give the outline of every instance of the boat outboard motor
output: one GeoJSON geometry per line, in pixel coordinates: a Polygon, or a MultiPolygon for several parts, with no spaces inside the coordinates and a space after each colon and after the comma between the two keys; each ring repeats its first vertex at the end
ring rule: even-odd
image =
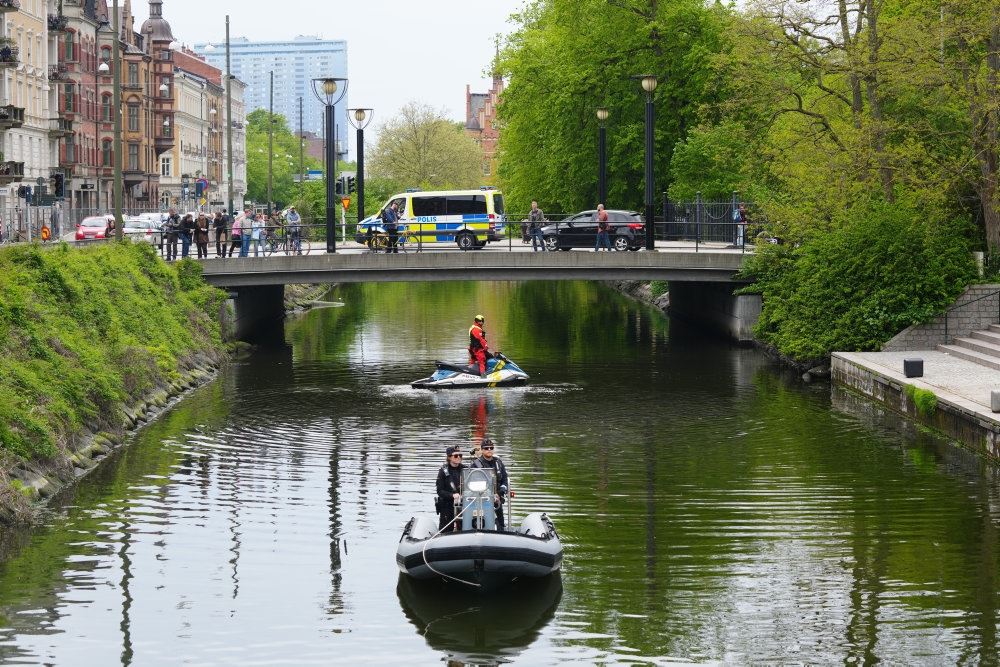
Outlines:
{"type": "Polygon", "coordinates": [[[496,531],[496,519],[494,506],[495,486],[495,471],[489,468],[468,468],[463,471],[462,516],[461,531],[484,530],[496,531]]]}

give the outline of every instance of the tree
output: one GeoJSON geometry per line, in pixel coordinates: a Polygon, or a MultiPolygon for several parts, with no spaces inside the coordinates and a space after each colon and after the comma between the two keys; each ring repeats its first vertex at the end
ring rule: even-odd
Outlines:
{"type": "Polygon", "coordinates": [[[655,74],[660,82],[653,99],[657,109],[654,143],[656,191],[665,191],[670,179],[669,167],[673,148],[700,119],[700,110],[717,97],[718,85],[710,58],[726,44],[724,30],[729,9],[695,0],[538,0],[514,18],[519,25],[500,54],[499,69],[510,81],[502,96],[499,112],[501,123],[499,177],[511,210],[527,210],[530,201],[536,198],[546,211],[570,211],[595,207],[597,191],[597,147],[598,123],[594,108],[607,106],[608,206],[619,208],[642,208],[644,187],[644,95],[634,75],[655,74]]]}
{"type": "MultiPolygon", "coordinates": [[[[279,208],[290,204],[298,197],[299,189],[296,179],[299,172],[300,139],[289,130],[286,119],[280,113],[272,116],[273,129],[272,198],[279,208]]],[[[267,202],[269,141],[268,136],[268,111],[258,109],[247,115],[247,199],[259,202],[267,202]]],[[[320,162],[305,153],[302,171],[320,168],[320,162]]]]}
{"type": "Polygon", "coordinates": [[[481,148],[465,133],[462,125],[449,120],[428,106],[412,102],[402,108],[398,115],[384,124],[380,131],[378,141],[368,164],[370,174],[375,178],[387,179],[407,186],[428,189],[469,188],[478,186],[481,180],[483,156],[481,148]]]}

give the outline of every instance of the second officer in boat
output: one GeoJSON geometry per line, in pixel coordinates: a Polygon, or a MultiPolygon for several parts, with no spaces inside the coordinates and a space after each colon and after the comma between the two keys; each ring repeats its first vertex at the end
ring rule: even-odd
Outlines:
{"type": "MultiPolygon", "coordinates": [[[[462,486],[462,472],[465,468],[462,462],[464,456],[458,447],[447,447],[446,452],[447,461],[439,470],[436,482],[436,509],[439,515],[439,531],[444,529],[455,519],[455,506],[461,498],[462,486]]],[[[453,525],[447,530],[458,530],[458,525],[453,525]]]]}
{"type": "Polygon", "coordinates": [[[494,455],[495,445],[491,439],[485,437],[480,444],[481,455],[472,462],[471,468],[492,468],[495,472],[495,483],[497,491],[494,504],[495,508],[497,530],[501,531],[505,530],[504,513],[503,509],[504,497],[509,487],[509,479],[504,463],[494,455]]]}

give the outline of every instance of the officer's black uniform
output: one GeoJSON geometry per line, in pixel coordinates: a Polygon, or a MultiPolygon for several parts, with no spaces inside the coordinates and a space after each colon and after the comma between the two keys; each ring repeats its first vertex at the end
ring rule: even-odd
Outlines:
{"type": "Polygon", "coordinates": [[[436,483],[437,497],[437,509],[439,513],[439,530],[444,528],[455,517],[453,494],[462,492],[462,472],[466,466],[462,464],[452,467],[449,462],[444,464],[439,470],[436,483]]]}
{"type": "Polygon", "coordinates": [[[509,478],[504,464],[498,457],[494,456],[489,460],[481,456],[473,461],[471,468],[492,468],[495,472],[495,491],[500,499],[495,505],[497,530],[505,530],[504,512],[503,509],[504,497],[501,491],[500,487],[504,487],[509,488],[509,478]]]}

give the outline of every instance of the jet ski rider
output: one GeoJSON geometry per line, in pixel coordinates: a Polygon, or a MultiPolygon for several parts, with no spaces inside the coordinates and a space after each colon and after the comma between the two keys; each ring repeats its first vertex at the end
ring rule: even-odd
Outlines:
{"type": "Polygon", "coordinates": [[[483,315],[477,314],[474,319],[474,323],[469,331],[470,338],[470,342],[468,350],[470,357],[469,365],[478,365],[480,377],[486,377],[486,361],[488,354],[488,346],[484,326],[485,319],[483,315]]]}
{"type": "MultiPolygon", "coordinates": [[[[436,481],[436,490],[437,494],[435,504],[439,517],[439,531],[444,529],[455,519],[455,504],[461,499],[462,479],[462,471],[465,467],[462,462],[463,455],[459,447],[447,447],[446,452],[447,462],[439,469],[436,481]]],[[[458,526],[452,525],[448,530],[457,530],[458,526]]]]}

